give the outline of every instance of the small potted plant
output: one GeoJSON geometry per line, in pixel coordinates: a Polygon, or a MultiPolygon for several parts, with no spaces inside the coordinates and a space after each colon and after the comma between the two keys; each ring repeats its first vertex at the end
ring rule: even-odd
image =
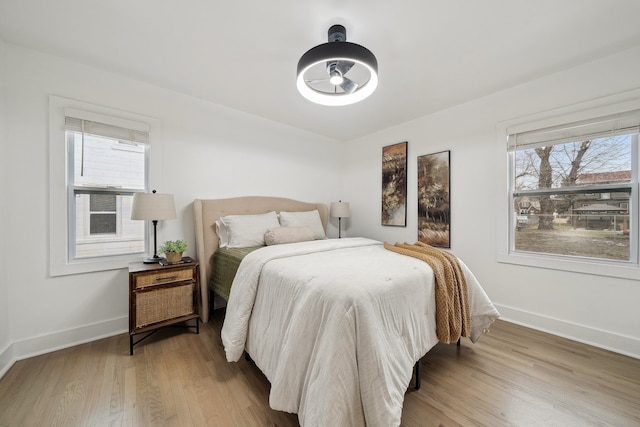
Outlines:
{"type": "Polygon", "coordinates": [[[172,263],[181,261],[183,252],[187,250],[187,244],[182,240],[177,240],[175,241],[165,241],[163,245],[159,248],[158,252],[162,254],[163,253],[165,254],[168,262],[172,263]]]}

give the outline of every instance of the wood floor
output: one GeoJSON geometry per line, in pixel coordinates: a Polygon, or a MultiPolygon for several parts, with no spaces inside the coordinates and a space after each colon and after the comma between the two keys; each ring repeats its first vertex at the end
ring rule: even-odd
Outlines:
{"type": "MultiPolygon", "coordinates": [[[[136,346],[134,356],[128,356],[128,334],[121,335],[17,362],[0,381],[0,426],[297,426],[297,416],[272,410],[268,406],[269,383],[255,366],[244,360],[231,364],[225,361],[220,339],[221,313],[215,313],[213,321],[202,325],[200,334],[173,328],[163,330],[136,346]]],[[[640,426],[640,361],[498,320],[488,334],[475,344],[463,339],[460,349],[453,345],[437,345],[422,361],[422,387],[419,391],[410,390],[406,393],[402,421],[402,426],[586,426],[640,426]]]]}

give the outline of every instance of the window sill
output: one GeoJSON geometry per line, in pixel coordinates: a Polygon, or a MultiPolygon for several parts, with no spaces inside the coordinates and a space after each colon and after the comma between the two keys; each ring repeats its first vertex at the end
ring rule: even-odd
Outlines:
{"type": "Polygon", "coordinates": [[[50,268],[50,276],[52,277],[87,273],[128,268],[129,263],[145,259],[145,257],[137,256],[133,257],[129,256],[127,257],[115,257],[107,259],[94,259],[80,260],[68,263],[51,263],[50,268]]]}
{"type": "Polygon", "coordinates": [[[640,280],[640,269],[638,265],[627,263],[620,263],[614,264],[603,261],[599,261],[571,259],[561,259],[531,254],[521,253],[497,253],[497,262],[525,266],[556,270],[609,277],[619,278],[633,280],[640,280]]]}

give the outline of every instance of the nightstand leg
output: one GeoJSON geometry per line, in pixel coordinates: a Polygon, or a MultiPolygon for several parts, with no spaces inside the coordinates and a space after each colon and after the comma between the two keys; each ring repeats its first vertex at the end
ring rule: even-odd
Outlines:
{"type": "Polygon", "coordinates": [[[196,331],[198,335],[199,333],[199,318],[197,318],[195,319],[196,323],[196,331]]]}
{"type": "Polygon", "coordinates": [[[133,335],[130,335],[130,355],[133,355],[133,335]]]}

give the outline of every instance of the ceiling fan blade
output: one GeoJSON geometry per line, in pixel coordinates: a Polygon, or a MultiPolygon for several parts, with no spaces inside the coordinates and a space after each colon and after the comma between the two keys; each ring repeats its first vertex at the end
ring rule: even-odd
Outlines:
{"type": "Polygon", "coordinates": [[[329,78],[324,78],[322,79],[317,79],[305,80],[306,83],[315,83],[329,81],[329,78]]]}
{"type": "Polygon", "coordinates": [[[343,82],[340,86],[345,92],[350,94],[354,92],[357,88],[358,84],[351,80],[345,77],[343,77],[343,82]]]}
{"type": "Polygon", "coordinates": [[[342,60],[336,62],[335,69],[339,71],[343,76],[349,71],[354,64],[354,62],[350,61],[342,61],[342,60]]]}

